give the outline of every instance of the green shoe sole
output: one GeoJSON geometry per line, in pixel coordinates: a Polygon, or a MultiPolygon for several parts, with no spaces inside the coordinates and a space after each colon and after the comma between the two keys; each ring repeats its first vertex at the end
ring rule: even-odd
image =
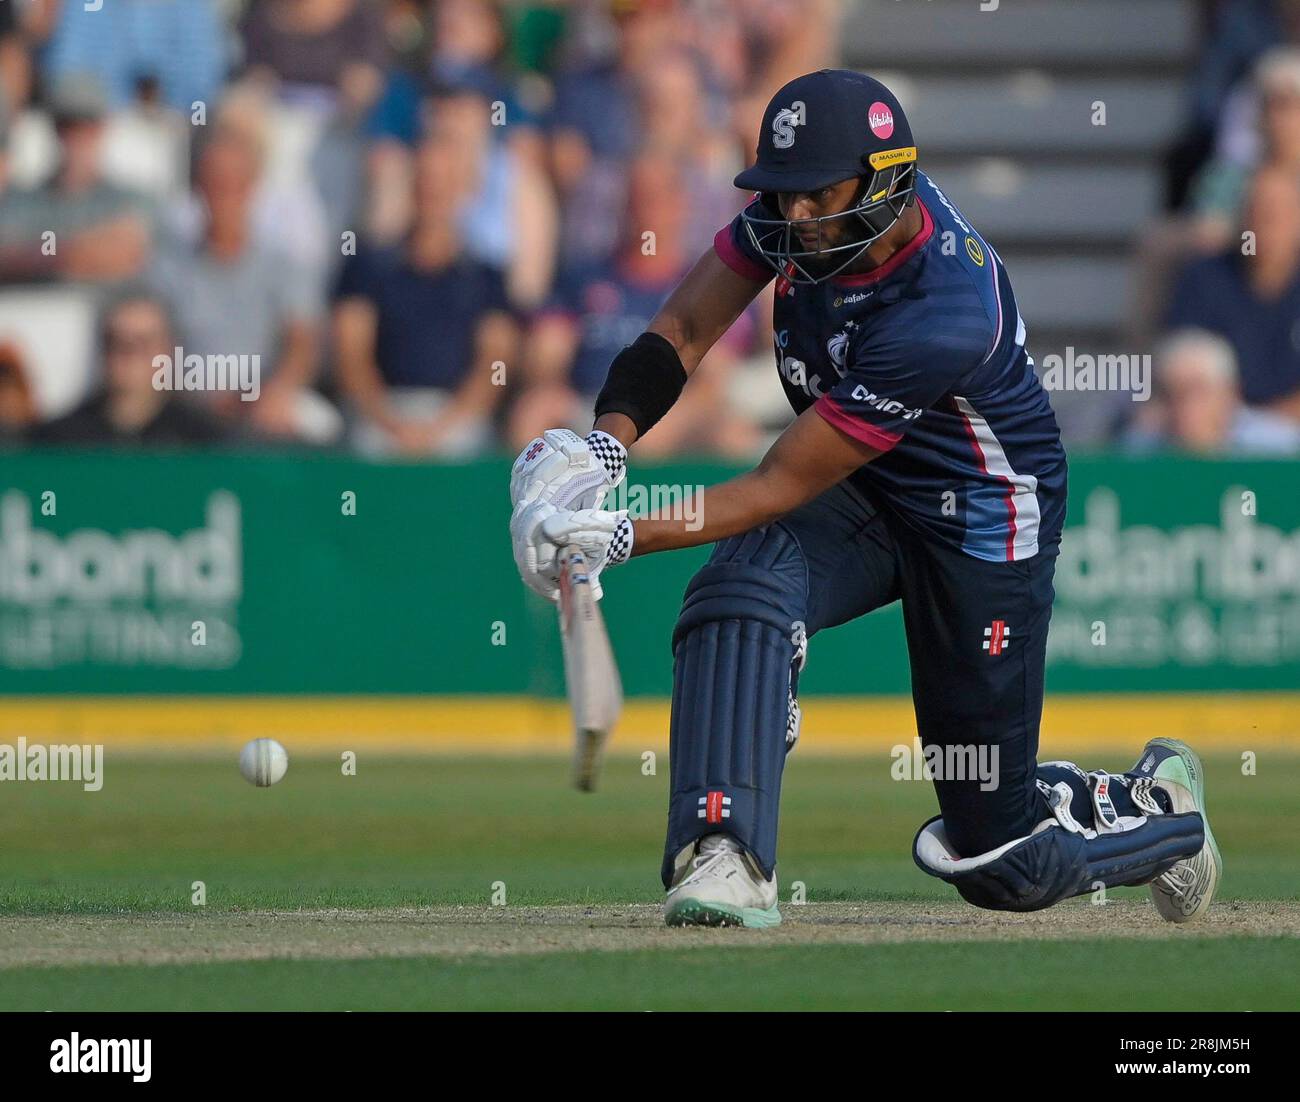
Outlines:
{"type": "Polygon", "coordinates": [[[1222,857],[1211,829],[1205,803],[1204,780],[1204,770],[1198,755],[1190,746],[1180,740],[1164,737],[1150,739],[1149,745],[1158,745],[1174,752],[1177,757],[1166,759],[1156,771],[1156,779],[1168,779],[1187,787],[1193,794],[1197,808],[1201,813],[1204,826],[1205,840],[1217,872],[1215,889],[1222,880],[1223,870],[1222,857]],[[1181,768],[1174,773],[1166,770],[1177,761],[1181,768]]]}
{"type": "Polygon", "coordinates": [[[665,913],[665,923],[671,927],[690,926],[768,928],[778,926],[782,920],[779,910],[776,906],[767,909],[755,908],[739,908],[717,903],[711,903],[688,897],[676,901],[669,906],[665,913]]]}
{"type": "MultiPolygon", "coordinates": [[[[1222,872],[1222,862],[1218,847],[1213,837],[1206,812],[1203,767],[1198,755],[1190,746],[1180,740],[1164,737],[1158,737],[1151,740],[1152,744],[1160,745],[1174,752],[1185,776],[1173,776],[1168,778],[1189,787],[1205,822],[1205,832],[1206,840],[1214,856],[1216,865],[1222,872]]],[[[1171,764],[1174,759],[1167,759],[1157,771],[1157,779],[1161,776],[1165,766],[1171,764]]]]}

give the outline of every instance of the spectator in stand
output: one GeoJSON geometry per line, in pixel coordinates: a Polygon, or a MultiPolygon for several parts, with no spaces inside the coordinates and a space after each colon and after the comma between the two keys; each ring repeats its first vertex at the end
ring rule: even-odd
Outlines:
{"type": "Polygon", "coordinates": [[[232,439],[232,429],[199,407],[154,384],[157,356],[173,356],[175,343],[164,304],[150,293],[136,290],[125,292],[106,308],[102,328],[103,386],[71,413],[33,429],[30,439],[39,444],[180,446],[217,444],[232,439]]]}
{"type": "Polygon", "coordinates": [[[367,128],[373,140],[368,153],[369,208],[366,224],[372,241],[398,239],[409,225],[410,169],[413,148],[428,134],[448,135],[461,143],[466,172],[474,182],[473,197],[466,207],[462,238],[474,257],[505,271],[511,304],[523,310],[536,308],[550,288],[558,237],[558,215],[544,155],[545,148],[533,113],[524,105],[515,85],[498,65],[506,40],[500,3],[477,0],[443,0],[434,8],[429,57],[419,72],[395,70],[367,128]]]}
{"type": "Polygon", "coordinates": [[[1167,205],[1170,210],[1182,210],[1194,175],[1214,150],[1216,133],[1225,114],[1241,118],[1231,105],[1235,90],[1262,54],[1290,37],[1288,32],[1300,5],[1292,0],[1201,0],[1199,16],[1201,43],[1189,66],[1189,109],[1184,131],[1167,155],[1167,205]]]}
{"type": "Polygon", "coordinates": [[[256,431],[269,436],[326,443],[341,432],[341,417],[311,388],[317,373],[322,306],[312,277],[255,232],[252,214],[264,154],[250,131],[216,124],[195,165],[195,188],[206,214],[199,236],[194,242],[171,238],[164,243],[151,273],[151,282],[170,307],[185,354],[258,356],[261,367],[261,396],[254,402],[243,402],[233,392],[213,399],[215,409],[228,416],[249,416],[256,431]]]}
{"type": "Polygon", "coordinates": [[[548,292],[554,274],[558,232],[558,216],[549,182],[533,162],[519,153],[514,145],[494,140],[499,128],[492,125],[492,105],[484,90],[471,86],[449,86],[430,101],[429,134],[456,148],[472,192],[462,212],[462,239],[473,257],[504,271],[509,299],[518,309],[536,308],[548,292]]]}
{"type": "Polygon", "coordinates": [[[432,46],[428,74],[435,84],[478,87],[493,103],[500,103],[503,119],[498,125],[504,137],[520,156],[528,157],[539,169],[545,166],[545,146],[539,126],[537,95],[511,75],[502,63],[508,41],[502,0],[438,0],[432,11],[432,46]]]}
{"type": "Polygon", "coordinates": [[[25,12],[20,12],[18,6],[13,3],[0,3],[0,118],[4,118],[25,106],[30,95],[33,76],[32,60],[28,44],[28,28],[25,24],[25,12]]]}
{"type": "Polygon", "coordinates": [[[31,190],[10,189],[0,201],[0,280],[28,280],[58,278],[95,283],[114,283],[137,275],[144,269],[151,252],[152,231],[150,206],[142,197],[106,181],[100,166],[106,107],[102,91],[92,77],[70,78],[55,88],[49,100],[60,148],[60,160],[50,180],[31,190]]]}
{"type": "Polygon", "coordinates": [[[10,343],[0,343],[0,446],[20,441],[37,418],[36,406],[29,379],[19,350],[10,343]]]}
{"type": "MultiPolygon", "coordinates": [[[[1258,163],[1288,169],[1300,180],[1300,47],[1284,47],[1271,52],[1261,59],[1254,77],[1257,105],[1258,163]]],[[[1200,173],[1192,187],[1192,246],[1210,251],[1227,248],[1254,169],[1253,164],[1219,155],[1200,173]]]]}
{"type": "MultiPolygon", "coordinates": [[[[1249,39],[1239,38],[1236,43],[1216,37],[1211,39],[1210,56],[1223,47],[1236,48],[1238,69],[1220,95],[1204,103],[1203,110],[1213,126],[1212,154],[1215,158],[1249,165],[1258,160],[1259,134],[1257,126],[1259,89],[1255,76],[1259,66],[1270,54],[1280,49],[1300,47],[1300,0],[1263,0],[1265,20],[1257,21],[1249,39]]],[[[1246,13],[1261,6],[1249,0],[1244,3],[1224,4],[1222,19],[1227,29],[1239,32],[1247,29],[1247,23],[1252,21],[1246,13]]],[[[1225,66],[1216,75],[1211,68],[1209,74],[1227,78],[1232,70],[1225,66]]],[[[1203,79],[1207,72],[1197,68],[1197,80],[1203,79]]]]}
{"type": "MultiPolygon", "coordinates": [[[[553,301],[535,323],[529,338],[526,387],[511,416],[510,437],[519,446],[554,424],[589,430],[595,401],[613,357],[642,332],[699,252],[686,247],[688,200],[680,170],[669,158],[650,150],[632,165],[629,207],[618,252],[612,260],[562,275],[553,301]]],[[[670,413],[637,444],[640,454],[663,455],[682,450],[737,455],[750,454],[758,444],[757,428],[731,408],[727,388],[748,324],[736,325],[710,352],[670,413]]]]}
{"type": "Polygon", "coordinates": [[[485,450],[492,438],[491,415],[500,395],[502,379],[493,375],[514,363],[517,333],[509,311],[503,273],[466,254],[461,235],[462,210],[469,197],[460,149],[445,138],[427,138],[417,151],[413,226],[403,242],[386,248],[363,244],[342,270],[334,318],[338,382],[358,419],[354,442],[367,454],[468,455],[485,450]]]}
{"type": "Polygon", "coordinates": [[[1191,263],[1181,275],[1165,320],[1167,328],[1202,328],[1223,335],[1233,347],[1237,359],[1243,400],[1249,405],[1273,410],[1300,422],[1300,178],[1284,168],[1263,168],[1251,182],[1241,226],[1253,236],[1243,246],[1191,263]]]}
{"type": "Polygon", "coordinates": [[[195,103],[209,104],[217,98],[228,66],[232,46],[216,0],[111,0],[98,6],[66,0],[58,6],[57,20],[42,59],[44,76],[55,81],[86,73],[96,77],[113,112],[127,107],[138,100],[142,83],[155,87],[157,101],[188,117],[195,103]]]}
{"type": "Polygon", "coordinates": [[[1259,105],[1246,115],[1252,136],[1250,157],[1230,156],[1222,151],[1197,175],[1190,189],[1189,210],[1164,217],[1145,228],[1134,254],[1135,267],[1126,326],[1130,342],[1148,348],[1158,334],[1159,320],[1168,308],[1173,283],[1180,269],[1196,256],[1214,254],[1232,247],[1246,192],[1257,169],[1255,161],[1283,168],[1300,178],[1300,48],[1282,47],[1264,55],[1250,83],[1259,105]]]}
{"type": "Polygon", "coordinates": [[[384,72],[389,60],[382,13],[376,0],[254,0],[242,27],[246,53],[246,78],[276,90],[281,107],[280,124],[305,154],[300,170],[311,177],[323,205],[329,239],[337,241],[340,231],[355,231],[364,196],[366,149],[363,127],[384,85],[384,72]]]}
{"type": "Polygon", "coordinates": [[[1225,103],[1244,75],[1248,74],[1258,58],[1275,45],[1290,38],[1300,38],[1300,24],[1296,19],[1300,6],[1293,0],[1228,0],[1211,3],[1214,10],[1206,28],[1203,47],[1190,72],[1189,85],[1192,121],[1196,126],[1214,131],[1225,103]]]}
{"type": "Polygon", "coordinates": [[[360,119],[376,100],[382,88],[388,57],[382,15],[374,0],[253,0],[242,28],[249,75],[276,82],[284,98],[313,106],[325,114],[337,113],[349,119],[360,119]]]}
{"type": "Polygon", "coordinates": [[[696,60],[684,50],[675,50],[645,72],[639,83],[638,112],[642,135],[641,146],[652,148],[680,165],[687,198],[686,248],[696,255],[709,247],[719,226],[729,223],[748,198],[733,185],[733,178],[746,164],[725,126],[725,109],[705,88],[696,60]]]}
{"type": "Polygon", "coordinates": [[[512,137],[521,132],[520,122],[533,120],[530,113],[517,101],[515,83],[500,64],[507,38],[500,0],[437,0],[429,14],[430,27],[420,40],[421,52],[416,56],[405,55],[387,74],[383,93],[373,112],[368,127],[371,136],[414,146],[423,136],[424,99],[430,86],[468,86],[483,89],[489,100],[500,101],[505,109],[505,123],[512,137]]]}
{"type": "Polygon", "coordinates": [[[561,261],[568,264],[598,262],[609,257],[618,244],[618,230],[626,201],[626,168],[639,143],[637,99],[639,80],[664,57],[673,40],[674,5],[671,0],[608,0],[608,8],[616,24],[616,46],[613,58],[562,73],[557,77],[554,107],[551,118],[551,162],[562,208],[561,261]]]}
{"type": "MultiPolygon", "coordinates": [[[[740,23],[736,39],[743,52],[737,68],[743,83],[730,89],[733,99],[732,130],[749,163],[753,156],[755,136],[759,131],[764,109],[773,92],[795,76],[834,64],[840,32],[841,0],[733,0],[719,21],[725,26],[732,21],[740,23]]],[[[698,9],[701,20],[698,39],[711,54],[726,48],[726,38],[713,33],[711,13],[712,0],[690,0],[690,5],[698,9]]]]}
{"type": "Polygon", "coordinates": [[[158,87],[151,79],[140,82],[138,98],[125,108],[117,109],[108,120],[103,145],[102,164],[105,176],[114,183],[146,197],[153,203],[166,203],[183,194],[187,185],[191,134],[194,128],[190,116],[179,115],[160,101],[158,87]]]}
{"type": "Polygon", "coordinates": [[[429,25],[429,9],[437,0],[382,0],[381,11],[384,36],[392,65],[408,72],[416,72],[421,69],[427,52],[430,34],[429,25]]]}
{"type": "MultiPolygon", "coordinates": [[[[340,258],[339,237],[331,239],[324,210],[311,179],[293,171],[276,171],[271,161],[278,135],[274,124],[276,107],[264,88],[249,82],[230,84],[214,114],[209,115],[209,126],[224,134],[237,135],[248,148],[259,150],[260,169],[251,212],[254,239],[291,262],[296,277],[306,277],[315,301],[323,303],[329,282],[330,267],[340,258]]],[[[195,241],[201,234],[207,216],[201,196],[188,189],[166,212],[167,228],[176,238],[195,241]]],[[[187,186],[191,175],[187,160],[186,179],[187,186]]]]}
{"type": "Polygon", "coordinates": [[[1242,403],[1235,355],[1232,346],[1219,335],[1202,330],[1188,329],[1172,334],[1157,349],[1154,359],[1155,399],[1146,405],[1124,441],[1129,451],[1142,452],[1164,448],[1208,456],[1226,454],[1249,455],[1300,455],[1300,423],[1274,412],[1250,408],[1242,403]]]}

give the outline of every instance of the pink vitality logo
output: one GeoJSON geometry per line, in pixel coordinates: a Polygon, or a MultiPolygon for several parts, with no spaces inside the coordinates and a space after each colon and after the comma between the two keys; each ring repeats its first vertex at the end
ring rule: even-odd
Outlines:
{"type": "Polygon", "coordinates": [[[892,111],[888,105],[881,101],[877,101],[869,107],[868,120],[871,131],[877,137],[881,139],[887,139],[892,136],[894,129],[894,119],[892,111]]]}

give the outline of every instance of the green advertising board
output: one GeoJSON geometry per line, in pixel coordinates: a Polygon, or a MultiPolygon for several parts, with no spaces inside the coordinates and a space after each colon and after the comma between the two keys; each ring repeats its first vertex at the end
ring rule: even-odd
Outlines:
{"type": "MultiPolygon", "coordinates": [[[[0,691],[9,694],[559,694],[561,685],[553,611],[518,583],[508,542],[507,460],[458,465],[371,464],[340,456],[26,452],[0,454],[0,691]]],[[[1055,692],[1300,690],[1300,464],[1079,458],[1072,462],[1069,519],[1059,565],[1048,682],[1055,692]]],[[[635,559],[608,578],[605,610],[629,696],[662,696],[671,690],[669,638],[683,589],[706,549],[635,559]]],[[[897,694],[910,691],[901,618],[896,606],[815,638],[802,685],[806,693],[897,694]]],[[[633,491],[706,485],[732,474],[732,467],[682,463],[633,467],[633,491]]]]}

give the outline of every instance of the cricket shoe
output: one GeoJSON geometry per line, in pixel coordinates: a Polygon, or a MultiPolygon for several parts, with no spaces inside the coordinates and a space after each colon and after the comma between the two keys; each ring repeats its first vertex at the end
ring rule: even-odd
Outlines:
{"type": "Polygon", "coordinates": [[[704,836],[697,844],[695,856],[679,873],[668,893],[665,905],[665,920],[668,926],[725,926],[770,927],[778,925],[782,920],[777,905],[777,882],[775,876],[766,880],[753,860],[730,835],[718,833],[704,836]]]}
{"type": "Polygon", "coordinates": [[[1148,777],[1152,784],[1167,793],[1172,803],[1172,813],[1200,812],[1204,826],[1204,844],[1198,853],[1177,863],[1150,883],[1153,900],[1161,916],[1170,922],[1183,923],[1199,918],[1210,906],[1222,875],[1223,862],[1212,833],[1205,808],[1203,768],[1199,758],[1191,748],[1179,740],[1161,737],[1149,740],[1139,761],[1130,772],[1140,777],[1134,788],[1148,777]]]}

